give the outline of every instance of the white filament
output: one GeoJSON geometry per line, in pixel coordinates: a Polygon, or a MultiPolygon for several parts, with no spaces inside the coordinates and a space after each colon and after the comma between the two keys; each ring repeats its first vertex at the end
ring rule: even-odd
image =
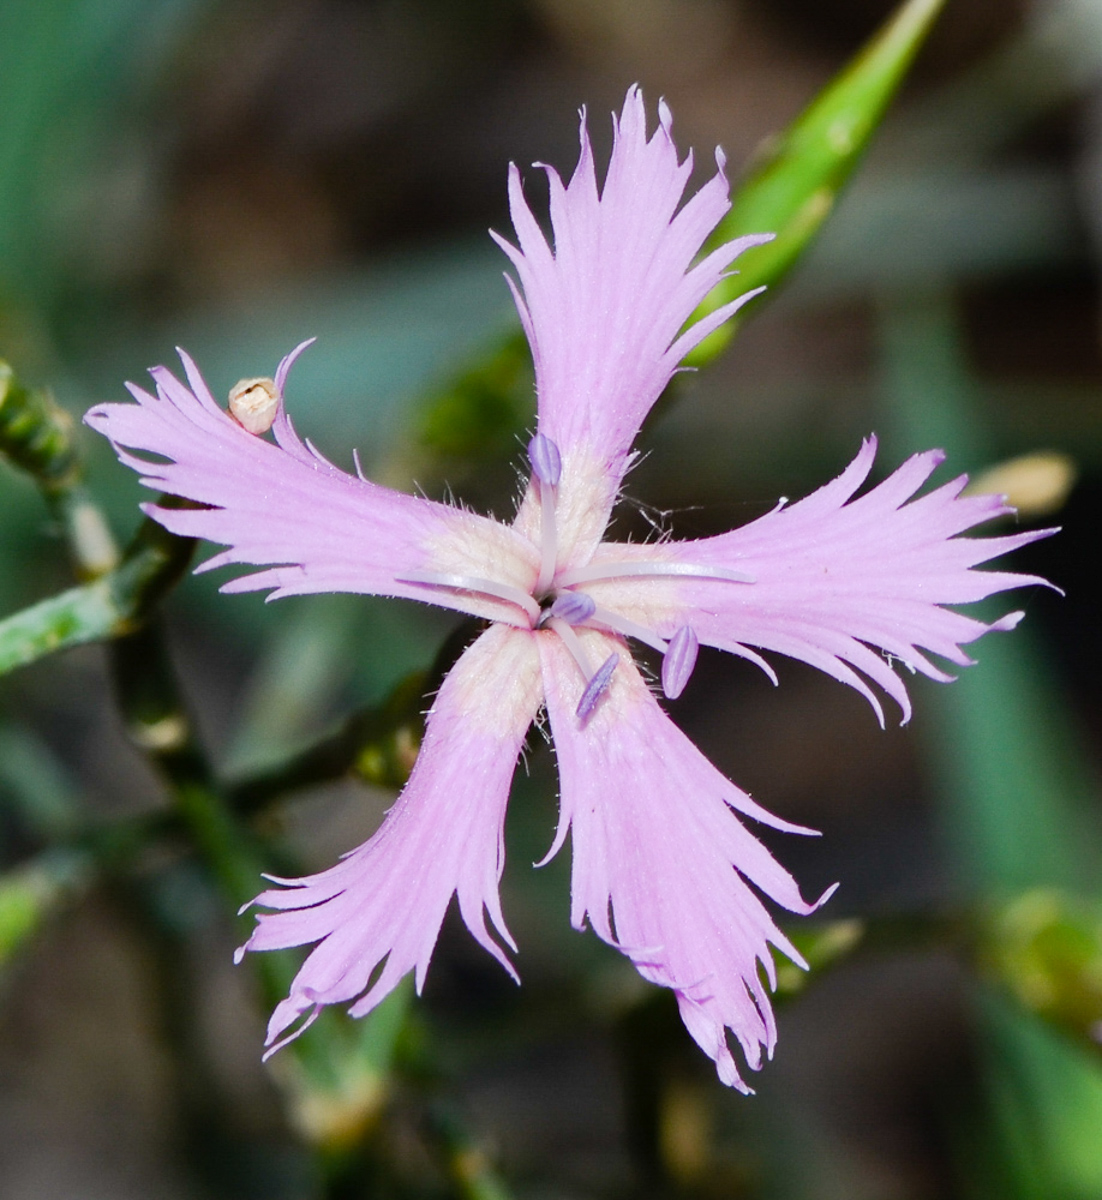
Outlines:
{"type": "Polygon", "coordinates": [[[541,517],[541,564],[534,590],[537,595],[545,595],[553,579],[557,560],[557,527],[555,505],[555,487],[537,478],[537,485],[540,495],[541,517]]]}
{"type": "Polygon", "coordinates": [[[541,616],[541,608],[534,598],[519,587],[482,578],[457,574],[428,572],[409,573],[396,581],[402,583],[409,583],[485,595],[516,605],[524,611],[530,619],[528,627],[534,626],[541,616]]]}
{"type": "Polygon", "coordinates": [[[594,671],[589,658],[577,635],[569,624],[561,618],[553,617],[547,621],[546,626],[558,635],[578,666],[587,685],[593,676],[594,671]]]}
{"type": "Polygon", "coordinates": [[[669,561],[615,562],[591,565],[566,572],[557,580],[558,586],[564,587],[618,578],[635,577],[660,577],[669,576],[695,578],[707,578],[746,584],[756,582],[752,576],[725,567],[669,561]]]}
{"type": "Polygon", "coordinates": [[[664,656],[669,646],[666,641],[645,627],[621,615],[597,606],[592,616],[591,620],[622,634],[643,642],[651,646],[664,656]]]}

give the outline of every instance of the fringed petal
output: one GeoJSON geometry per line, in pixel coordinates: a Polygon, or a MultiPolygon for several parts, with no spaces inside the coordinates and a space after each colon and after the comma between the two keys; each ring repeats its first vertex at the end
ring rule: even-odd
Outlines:
{"type": "Polygon", "coordinates": [[[669,109],[660,104],[658,127],[648,140],[643,98],[635,86],[629,90],[619,119],[614,118],[614,145],[603,188],[598,189],[584,113],[581,121],[579,162],[568,185],[549,167],[552,249],[531,213],[515,167],[510,173],[510,204],[519,250],[498,239],[515,266],[523,296],[517,303],[531,343],[536,368],[540,431],[558,444],[567,460],[577,454],[587,461],[596,458],[613,479],[612,496],[628,463],[630,447],[642,421],[685,354],[700,337],[683,328],[701,300],[718,283],[739,253],[772,235],[752,235],[726,244],[692,268],[692,261],[729,207],[728,186],[719,155],[717,173],[678,211],[692,168],[692,155],[680,160],[672,139],[669,109]]]}
{"type": "Polygon", "coordinates": [[[147,503],[145,511],[172,532],[228,546],[199,569],[241,564],[270,568],[230,581],[223,590],[237,592],[273,588],[272,598],[301,593],[350,592],[410,597],[494,619],[517,621],[516,606],[462,592],[410,583],[408,577],[429,573],[495,578],[527,590],[535,569],[535,552],[512,530],[480,516],[385,488],[342,472],[296,435],[282,404],[273,429],[276,443],[249,433],[218,406],[190,357],[181,352],[190,388],[162,367],[153,368],[156,396],[129,384],[137,404],[102,404],[90,410],[84,420],[113,443],[122,461],[139,473],[145,485],[203,506],[175,509],[147,503]]]}
{"type": "Polygon", "coordinates": [[[975,570],[976,566],[1051,534],[1053,530],[1033,530],[992,537],[960,536],[977,526],[1013,512],[999,496],[961,496],[965,476],[914,498],[944,456],[937,450],[913,456],[883,482],[854,498],[872,468],[877,443],[870,437],[847,469],[835,480],[793,505],[781,506],[745,526],[714,538],[633,546],[603,545],[593,562],[649,559],[745,573],[752,583],[682,576],[600,583],[588,589],[599,605],[615,609],[668,637],[687,624],[702,642],[745,656],[747,646],[776,651],[809,663],[863,693],[884,720],[871,680],[899,704],[905,722],[911,713],[907,692],[896,666],[942,681],[953,678],[926,655],[963,667],[973,662],[962,648],[991,630],[1006,628],[1006,617],[990,624],[944,607],[978,601],[1001,591],[1046,582],[1038,577],[997,570],[975,570]]]}
{"type": "MultiPolygon", "coordinates": [[[[803,900],[795,882],[731,810],[769,816],[716,770],[662,711],[625,653],[605,695],[583,725],[574,714],[582,684],[574,662],[553,635],[540,635],[541,664],[561,783],[560,841],[569,825],[572,842],[572,922],[579,929],[586,924],[630,958],[645,979],[674,990],[689,1033],[715,1061],[722,1082],[748,1092],[727,1042],[727,1030],[734,1034],[750,1067],[757,1070],[777,1039],[766,979],[775,984],[771,945],[802,966],[804,962],[758,898],[755,888],[790,911],[806,914],[818,907],[803,900]]],[[[612,639],[584,630],[585,643],[594,662],[616,646],[612,639]]]]}
{"type": "Polygon", "coordinates": [[[524,736],[542,700],[537,654],[530,635],[494,626],[468,649],[444,681],[429,715],[424,742],[408,784],[375,836],[325,872],[301,879],[283,880],[253,901],[262,909],[252,935],[239,953],[318,943],[294,979],[288,996],[273,1012],[266,1041],[270,1052],[286,1041],[287,1031],[327,1004],[349,1003],[352,1016],[365,1016],[412,970],[420,991],[442,922],[453,894],[470,933],[516,978],[505,952],[486,924],[487,913],[502,942],[516,950],[501,913],[498,887],[504,863],[503,826],[511,779],[524,736]]]}

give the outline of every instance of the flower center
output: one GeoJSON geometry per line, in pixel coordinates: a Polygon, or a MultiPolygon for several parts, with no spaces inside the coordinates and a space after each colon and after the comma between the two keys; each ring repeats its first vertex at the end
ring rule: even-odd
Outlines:
{"type": "Polygon", "coordinates": [[[632,638],[650,645],[663,656],[662,681],[664,694],[673,700],[684,690],[695,664],[699,645],[695,632],[685,624],[669,639],[617,612],[601,607],[578,586],[617,579],[675,577],[715,579],[738,584],[753,584],[751,575],[721,567],[656,559],[592,564],[557,574],[558,553],[557,494],[562,472],[562,456],[555,442],[538,432],[528,444],[528,456],[540,506],[540,567],[530,593],[514,585],[462,574],[424,572],[405,576],[402,581],[486,596],[512,603],[520,610],[516,624],[534,630],[549,630],[558,635],[577,664],[585,685],[576,716],[585,721],[607,690],[620,656],[614,652],[597,667],[593,664],[575,630],[586,626],[632,638]]]}

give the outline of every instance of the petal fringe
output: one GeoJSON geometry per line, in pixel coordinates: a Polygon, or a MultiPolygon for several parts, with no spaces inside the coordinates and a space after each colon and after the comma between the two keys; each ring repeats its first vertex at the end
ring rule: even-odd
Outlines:
{"type": "MultiPolygon", "coordinates": [[[[758,814],[763,811],[710,764],[660,708],[626,654],[608,692],[584,726],[575,717],[580,682],[575,666],[554,636],[540,635],[541,664],[561,783],[559,844],[569,826],[572,840],[572,923],[579,929],[588,921],[596,933],[630,958],[644,979],[675,990],[686,1028],[712,1059],[723,1082],[747,1093],[727,1040],[727,1030],[735,1035],[748,1065],[756,1071],[777,1042],[767,983],[776,986],[771,945],[801,966],[803,959],[773,921],[753,887],[791,911],[807,915],[818,906],[804,902],[793,879],[738,819],[732,809],[758,814]]],[[[594,661],[617,644],[606,636],[585,632],[594,661]]]]}
{"type": "Polygon", "coordinates": [[[692,627],[701,642],[745,656],[749,646],[798,658],[861,692],[883,721],[883,709],[870,681],[898,702],[905,723],[912,709],[898,666],[942,682],[954,678],[926,656],[931,654],[961,668],[973,662],[962,648],[988,632],[1007,628],[1007,617],[988,623],[944,607],[974,602],[1009,589],[1048,583],[1037,576],[973,568],[1055,532],[1047,528],[991,537],[960,536],[980,525],[1013,512],[1000,496],[961,496],[965,476],[914,498],[944,457],[940,450],[914,455],[881,483],[855,498],[871,469],[876,451],[876,438],[869,438],[842,475],[797,503],[781,506],[743,527],[713,538],[628,546],[605,543],[593,562],[655,559],[745,572],[754,582],[745,584],[682,576],[599,584],[589,589],[597,603],[646,624],[667,639],[685,624],[692,627]]]}
{"type": "MultiPolygon", "coordinates": [[[[143,484],[204,507],[170,508],[148,503],[143,510],[175,534],[217,542],[229,547],[204,563],[199,571],[237,564],[269,567],[223,585],[229,593],[274,588],[271,598],[303,593],[348,592],[408,597],[492,619],[516,620],[515,606],[453,590],[427,588],[407,581],[408,576],[429,572],[493,577],[526,588],[534,569],[534,552],[517,533],[488,518],[388,489],[342,472],[296,435],[282,403],[273,430],[275,443],[247,432],[218,405],[191,358],[180,351],[190,388],[161,366],[151,370],[157,395],[128,384],[137,404],[101,404],[90,410],[84,420],[113,443],[121,461],[139,473],[143,484]]],[[[296,349],[279,367],[283,381],[296,349]]]]}
{"type": "Polygon", "coordinates": [[[743,250],[770,239],[772,234],[750,235],[725,244],[692,267],[692,262],[729,207],[728,186],[719,155],[717,173],[682,206],[681,201],[692,170],[692,154],[680,161],[671,134],[671,117],[664,103],[659,108],[659,126],[648,140],[644,102],[638,87],[631,87],[614,128],[614,145],[603,187],[598,189],[591,144],[582,113],[579,162],[567,185],[553,168],[544,167],[550,183],[551,248],[524,197],[519,171],[510,169],[509,202],[519,249],[495,236],[515,267],[521,290],[513,291],[535,360],[539,410],[539,431],[555,441],[568,459],[577,450],[587,459],[598,456],[617,484],[629,462],[629,449],[641,423],[686,353],[740,304],[739,300],[718,316],[684,330],[685,323],[743,250]]]}
{"type": "Polygon", "coordinates": [[[269,1054],[289,1039],[283,1036],[300,1021],[308,1023],[323,1005],[351,1002],[349,1012],[358,1017],[369,1013],[411,970],[421,990],[442,921],[454,894],[463,919],[474,938],[516,979],[507,954],[487,926],[487,914],[505,946],[516,950],[501,911],[498,887],[504,863],[503,828],[510,783],[525,733],[542,701],[537,655],[530,635],[495,625],[463,654],[444,682],[429,714],[424,742],[408,784],[376,834],[330,869],[302,879],[282,880],[253,901],[261,909],[254,932],[239,953],[318,943],[295,977],[288,996],[273,1012],[267,1031],[269,1054]]]}

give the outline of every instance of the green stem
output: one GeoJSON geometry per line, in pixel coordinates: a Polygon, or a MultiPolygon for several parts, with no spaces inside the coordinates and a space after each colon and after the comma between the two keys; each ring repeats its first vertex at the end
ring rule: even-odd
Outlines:
{"type": "Polygon", "coordinates": [[[9,458],[15,466],[31,475],[43,489],[60,490],[79,478],[79,467],[72,439],[72,419],[45,390],[26,388],[18,379],[8,363],[0,359],[0,453],[9,458]]]}
{"type": "Polygon", "coordinates": [[[77,576],[83,580],[95,579],[118,566],[118,550],[105,518],[83,485],[82,468],[74,441],[72,417],[59,406],[47,390],[25,388],[7,363],[0,359],[0,454],[34,479],[63,530],[77,576]]]}
{"type": "Polygon", "coordinates": [[[264,860],[219,796],[212,771],[196,737],[193,724],[183,703],[160,622],[151,622],[136,631],[116,639],[110,647],[110,661],[117,700],[129,740],[149,759],[169,785],[177,815],[225,894],[238,907],[254,895],[264,860]]]}
{"type": "MultiPolygon", "coordinates": [[[[235,909],[253,899],[265,868],[265,856],[252,836],[241,826],[219,790],[182,697],[160,622],[152,622],[110,643],[110,659],[117,701],[129,738],[165,779],[171,794],[175,819],[182,825],[220,891],[235,909]]],[[[286,995],[297,968],[293,956],[286,953],[266,953],[249,959],[259,980],[265,1004],[271,1007],[286,995]]],[[[315,1037],[298,1044],[308,1067],[312,1064],[315,1037]]],[[[329,1076],[324,1052],[316,1066],[319,1074],[329,1076]]]]}
{"type": "Polygon", "coordinates": [[[287,793],[337,779],[353,771],[366,781],[380,786],[398,788],[405,783],[414,762],[423,731],[422,709],[426,690],[426,673],[415,672],[402,681],[382,705],[361,710],[348,718],[339,730],[273,768],[241,780],[228,789],[228,798],[235,810],[243,815],[259,812],[287,793]]]}
{"type": "Polygon", "coordinates": [[[64,535],[76,575],[81,581],[98,579],[120,565],[119,549],[104,515],[80,480],[71,480],[65,487],[56,489],[43,489],[46,500],[64,535]]]}
{"type": "Polygon", "coordinates": [[[427,1116],[427,1132],[439,1162],[457,1193],[464,1200],[509,1200],[510,1192],[494,1167],[485,1149],[480,1146],[454,1111],[437,1108],[427,1116]]]}
{"type": "Polygon", "coordinates": [[[174,536],[149,519],[143,523],[120,565],[106,575],[43,601],[0,622],[0,675],[58,651],[91,642],[116,638],[138,628],[168,590],[176,583],[189,564],[195,542],[174,536]]]}
{"type": "Polygon", "coordinates": [[[101,877],[124,869],[139,851],[166,831],[163,817],[158,816],[127,819],[102,828],[92,828],[51,847],[0,876],[0,968],[59,912],[83,897],[101,877]]]}
{"type": "Polygon", "coordinates": [[[480,623],[468,620],[457,627],[442,645],[428,671],[414,672],[401,681],[382,705],[354,713],[338,731],[273,768],[239,781],[228,793],[235,810],[254,814],[289,792],[342,777],[352,771],[370,784],[397,788],[404,785],[413,766],[423,734],[425,699],[435,694],[449,670],[472,639],[480,623]]]}
{"type": "MultiPolygon", "coordinates": [[[[235,910],[254,898],[264,870],[271,869],[273,855],[238,821],[201,748],[181,694],[160,623],[152,622],[110,644],[110,657],[117,698],[130,740],[156,767],[170,788],[175,819],[183,826],[218,887],[235,910]]],[[[317,1145],[345,1136],[373,1118],[384,1094],[390,1051],[379,1048],[393,1040],[386,1031],[404,1012],[409,996],[401,990],[354,1031],[334,1013],[325,1013],[305,1036],[284,1051],[276,1076],[285,1090],[292,1121],[307,1140],[317,1145]]],[[[290,951],[274,951],[248,956],[268,1008],[285,998],[298,968],[298,955],[290,951]]],[[[295,874],[293,863],[276,862],[278,869],[295,874]]]]}

